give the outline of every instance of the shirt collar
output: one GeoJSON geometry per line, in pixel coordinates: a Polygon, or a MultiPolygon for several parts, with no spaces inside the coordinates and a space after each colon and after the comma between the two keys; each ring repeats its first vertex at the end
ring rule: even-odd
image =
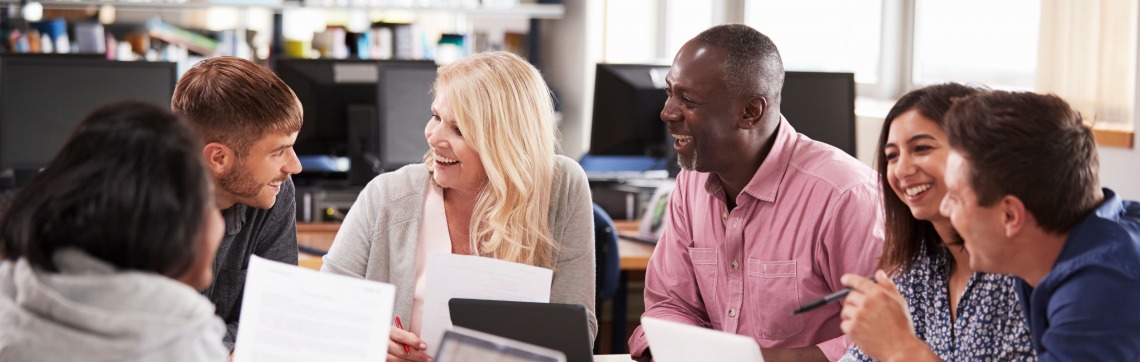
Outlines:
{"type": "MultiPolygon", "coordinates": [[[[797,142],[796,131],[782,115],[775,134],[775,140],[771,150],[744,189],[742,193],[763,201],[774,202],[777,196],[778,190],[788,167],[797,142]]],[[[719,178],[714,174],[710,173],[705,185],[706,191],[711,195],[719,195],[723,187],[719,178]]],[[[734,195],[725,195],[725,197],[734,197],[734,195]]]]}
{"type": "Polygon", "coordinates": [[[246,215],[245,210],[248,206],[240,203],[236,203],[231,207],[222,211],[224,219],[226,223],[226,236],[232,236],[241,232],[242,227],[246,220],[246,215]]]}
{"type": "Polygon", "coordinates": [[[1116,233],[1119,229],[1112,226],[1119,224],[1121,216],[1125,213],[1125,208],[1122,200],[1111,190],[1107,188],[1102,188],[1104,199],[1098,207],[1086,216],[1070,230],[1062,250],[1054,264],[1054,268],[1064,261],[1074,258],[1095,247],[1107,239],[1112,239],[1111,233],[1116,233]]]}
{"type": "Polygon", "coordinates": [[[1102,188],[1103,197],[1104,201],[1096,208],[1094,212],[1097,217],[1110,220],[1118,220],[1124,212],[1124,206],[1122,200],[1110,189],[1106,188],[1102,188]]]}

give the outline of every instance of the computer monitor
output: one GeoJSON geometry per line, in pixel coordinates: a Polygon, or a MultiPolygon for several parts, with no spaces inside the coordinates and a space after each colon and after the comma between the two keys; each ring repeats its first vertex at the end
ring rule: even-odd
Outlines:
{"type": "Polygon", "coordinates": [[[301,174],[294,177],[298,184],[363,186],[379,173],[394,170],[396,164],[409,162],[400,145],[417,140],[418,161],[427,147],[423,137],[423,126],[430,116],[430,87],[435,75],[436,64],[429,61],[307,59],[278,59],[275,65],[276,74],[290,86],[301,102],[304,109],[304,123],[293,148],[305,165],[301,174]],[[417,113],[414,120],[407,119],[410,113],[417,113]]]}
{"type": "Polygon", "coordinates": [[[666,100],[665,77],[669,69],[667,65],[633,64],[608,64],[600,63],[596,67],[593,113],[589,154],[604,156],[645,156],[653,158],[667,158],[673,145],[659,116],[666,100]]]}
{"type": "Polygon", "coordinates": [[[392,171],[409,164],[422,163],[424,154],[428,151],[428,145],[424,135],[424,129],[431,116],[431,106],[433,101],[432,86],[437,74],[437,65],[429,61],[393,61],[380,63],[377,96],[379,127],[376,134],[379,140],[380,164],[383,171],[392,171]]]}
{"type": "Polygon", "coordinates": [[[348,119],[349,105],[375,108],[375,86],[377,79],[375,60],[299,59],[281,58],[274,63],[274,71],[294,92],[302,104],[304,121],[293,148],[303,162],[303,172],[294,178],[299,184],[328,182],[346,183],[350,166],[348,144],[348,119]]]}
{"type": "Polygon", "coordinates": [[[836,147],[852,156],[856,156],[855,137],[855,114],[854,110],[855,92],[854,73],[801,72],[787,71],[785,75],[781,104],[781,112],[797,131],[813,139],[836,147]]]}
{"type": "Polygon", "coordinates": [[[51,160],[66,141],[75,127],[88,113],[105,104],[121,100],[139,100],[168,108],[177,78],[176,64],[168,62],[121,62],[89,57],[47,56],[5,56],[0,56],[0,167],[6,178],[5,183],[11,186],[19,186],[51,160]]]}

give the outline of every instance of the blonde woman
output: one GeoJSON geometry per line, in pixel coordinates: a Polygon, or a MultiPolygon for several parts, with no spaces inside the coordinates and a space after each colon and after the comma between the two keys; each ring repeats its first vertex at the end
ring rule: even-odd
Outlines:
{"type": "Polygon", "coordinates": [[[594,314],[595,262],[591,197],[584,171],[576,162],[556,154],[556,133],[551,95],[540,73],[523,59],[504,51],[476,54],[440,68],[435,83],[431,117],[424,130],[430,149],[423,164],[412,165],[378,176],[366,186],[348,214],[322,267],[322,271],[391,283],[397,286],[394,314],[410,325],[409,331],[392,328],[388,360],[428,361],[427,352],[435,349],[419,340],[424,290],[424,266],[427,254],[442,253],[477,255],[552,269],[554,273],[550,300],[555,303],[575,303],[587,306],[592,334],[596,334],[596,318],[594,314]],[[402,343],[412,347],[410,352],[405,352],[402,343]]]}

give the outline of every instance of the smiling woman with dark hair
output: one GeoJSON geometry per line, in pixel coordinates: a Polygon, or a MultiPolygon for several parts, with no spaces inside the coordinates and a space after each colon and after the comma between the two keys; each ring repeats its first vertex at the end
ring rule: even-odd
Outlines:
{"type": "Polygon", "coordinates": [[[79,125],[57,156],[14,197],[9,208],[0,217],[0,247],[6,259],[0,265],[0,326],[0,361],[49,360],[224,360],[228,353],[221,341],[225,330],[209,301],[198,292],[213,281],[211,265],[224,224],[214,204],[212,184],[200,156],[200,146],[185,123],[167,111],[147,103],[125,102],[105,106],[93,112],[79,125]]]}

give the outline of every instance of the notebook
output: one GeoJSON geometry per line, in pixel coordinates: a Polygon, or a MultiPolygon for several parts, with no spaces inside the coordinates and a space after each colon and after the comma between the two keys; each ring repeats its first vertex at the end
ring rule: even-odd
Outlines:
{"type": "Polygon", "coordinates": [[[721,361],[764,362],[759,346],[754,339],[748,337],[650,317],[641,317],[642,327],[645,333],[653,359],[658,362],[721,361]]]}
{"type": "Polygon", "coordinates": [[[592,346],[586,306],[575,304],[515,302],[454,298],[448,304],[453,325],[559,351],[565,354],[567,362],[592,362],[592,346]]]}

